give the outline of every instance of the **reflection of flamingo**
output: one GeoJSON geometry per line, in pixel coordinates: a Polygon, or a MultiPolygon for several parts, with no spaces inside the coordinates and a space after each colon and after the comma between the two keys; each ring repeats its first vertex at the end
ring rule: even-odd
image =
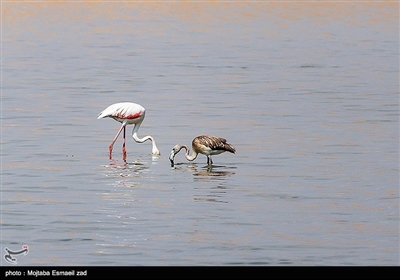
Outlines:
{"type": "Polygon", "coordinates": [[[226,139],[214,136],[208,135],[202,135],[193,139],[192,144],[192,153],[193,154],[189,155],[189,150],[188,146],[180,144],[175,145],[170,153],[169,157],[172,168],[174,165],[174,159],[176,154],[183,148],[186,150],[185,156],[187,160],[192,161],[197,158],[198,152],[207,156],[207,163],[210,167],[213,163],[210,155],[217,155],[222,153],[226,151],[233,153],[235,153],[235,148],[226,142],[226,139]]]}
{"type": "Polygon", "coordinates": [[[123,160],[126,161],[125,135],[126,125],[134,125],[133,129],[132,134],[133,139],[138,143],[142,143],[148,140],[152,141],[152,155],[161,155],[157,147],[154,139],[150,136],[146,136],[142,138],[138,138],[137,133],[142,122],[143,122],[145,115],[145,109],[140,105],[135,103],[125,102],[122,103],[116,103],[111,105],[104,110],[98,115],[97,119],[108,117],[112,118],[117,121],[122,123],[122,124],[119,130],[109,147],[109,158],[112,159],[112,154],[113,146],[121,132],[123,129],[123,145],[122,149],[123,155],[123,160]]]}

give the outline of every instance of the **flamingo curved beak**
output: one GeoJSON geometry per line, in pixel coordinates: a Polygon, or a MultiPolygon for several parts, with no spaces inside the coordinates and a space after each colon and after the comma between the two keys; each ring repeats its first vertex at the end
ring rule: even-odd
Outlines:
{"type": "Polygon", "coordinates": [[[156,148],[152,150],[152,155],[157,155],[157,156],[161,155],[160,151],[156,148]]]}
{"type": "Polygon", "coordinates": [[[169,159],[171,163],[171,167],[174,167],[174,158],[176,154],[175,154],[174,150],[172,150],[169,155],[169,159]]]}

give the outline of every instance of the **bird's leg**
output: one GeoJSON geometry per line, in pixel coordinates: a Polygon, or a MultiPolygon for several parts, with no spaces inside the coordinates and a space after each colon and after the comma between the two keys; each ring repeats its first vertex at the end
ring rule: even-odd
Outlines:
{"type": "Polygon", "coordinates": [[[122,130],[123,129],[124,129],[127,123],[125,122],[123,122],[119,130],[114,138],[111,143],[109,147],[109,159],[112,159],[112,154],[113,146],[116,141],[122,130]]]}
{"type": "Polygon", "coordinates": [[[123,143],[122,150],[123,156],[123,160],[126,161],[126,150],[125,146],[126,142],[126,126],[124,126],[123,133],[123,143]]]}
{"type": "Polygon", "coordinates": [[[211,160],[211,156],[208,155],[207,158],[207,163],[208,165],[212,165],[213,163],[212,158],[211,160]]]}

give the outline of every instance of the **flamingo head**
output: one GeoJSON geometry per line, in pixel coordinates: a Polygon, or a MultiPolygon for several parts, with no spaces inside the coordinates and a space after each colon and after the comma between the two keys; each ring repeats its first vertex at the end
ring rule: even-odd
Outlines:
{"type": "Polygon", "coordinates": [[[177,153],[182,149],[182,145],[181,145],[178,144],[174,146],[169,155],[169,159],[171,163],[171,167],[174,167],[174,159],[177,153]]]}
{"type": "Polygon", "coordinates": [[[152,151],[152,155],[156,155],[159,156],[161,154],[157,147],[155,146],[153,146],[152,151]]]}

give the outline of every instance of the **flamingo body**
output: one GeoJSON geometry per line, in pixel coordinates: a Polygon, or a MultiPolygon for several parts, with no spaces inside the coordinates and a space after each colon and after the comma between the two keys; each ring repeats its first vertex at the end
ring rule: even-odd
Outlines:
{"type": "Polygon", "coordinates": [[[121,103],[116,103],[109,106],[101,112],[99,114],[97,118],[98,119],[109,117],[123,124],[122,125],[111,143],[109,147],[109,156],[112,160],[112,152],[113,146],[119,135],[123,131],[123,145],[122,149],[123,153],[123,160],[126,160],[125,135],[126,125],[134,125],[132,132],[132,136],[134,140],[138,143],[142,143],[148,140],[152,141],[152,155],[161,155],[156,145],[154,138],[150,136],[146,136],[142,138],[137,137],[137,132],[140,126],[144,119],[145,115],[145,108],[138,104],[129,102],[119,102],[121,103]]]}
{"type": "Polygon", "coordinates": [[[207,156],[207,164],[212,166],[213,162],[211,156],[216,155],[223,153],[227,151],[233,153],[237,152],[231,144],[227,143],[226,139],[220,137],[209,135],[200,135],[193,139],[192,144],[192,152],[191,156],[188,146],[180,144],[175,145],[170,153],[169,157],[172,168],[174,165],[174,160],[175,156],[180,150],[184,148],[186,152],[185,156],[187,160],[192,161],[197,158],[197,156],[199,153],[207,156]]]}
{"type": "Polygon", "coordinates": [[[145,108],[140,105],[135,103],[125,102],[116,103],[109,106],[101,112],[100,112],[97,119],[108,117],[112,118],[117,121],[122,123],[127,120],[127,124],[135,124],[144,120],[145,112],[145,108]]]}

